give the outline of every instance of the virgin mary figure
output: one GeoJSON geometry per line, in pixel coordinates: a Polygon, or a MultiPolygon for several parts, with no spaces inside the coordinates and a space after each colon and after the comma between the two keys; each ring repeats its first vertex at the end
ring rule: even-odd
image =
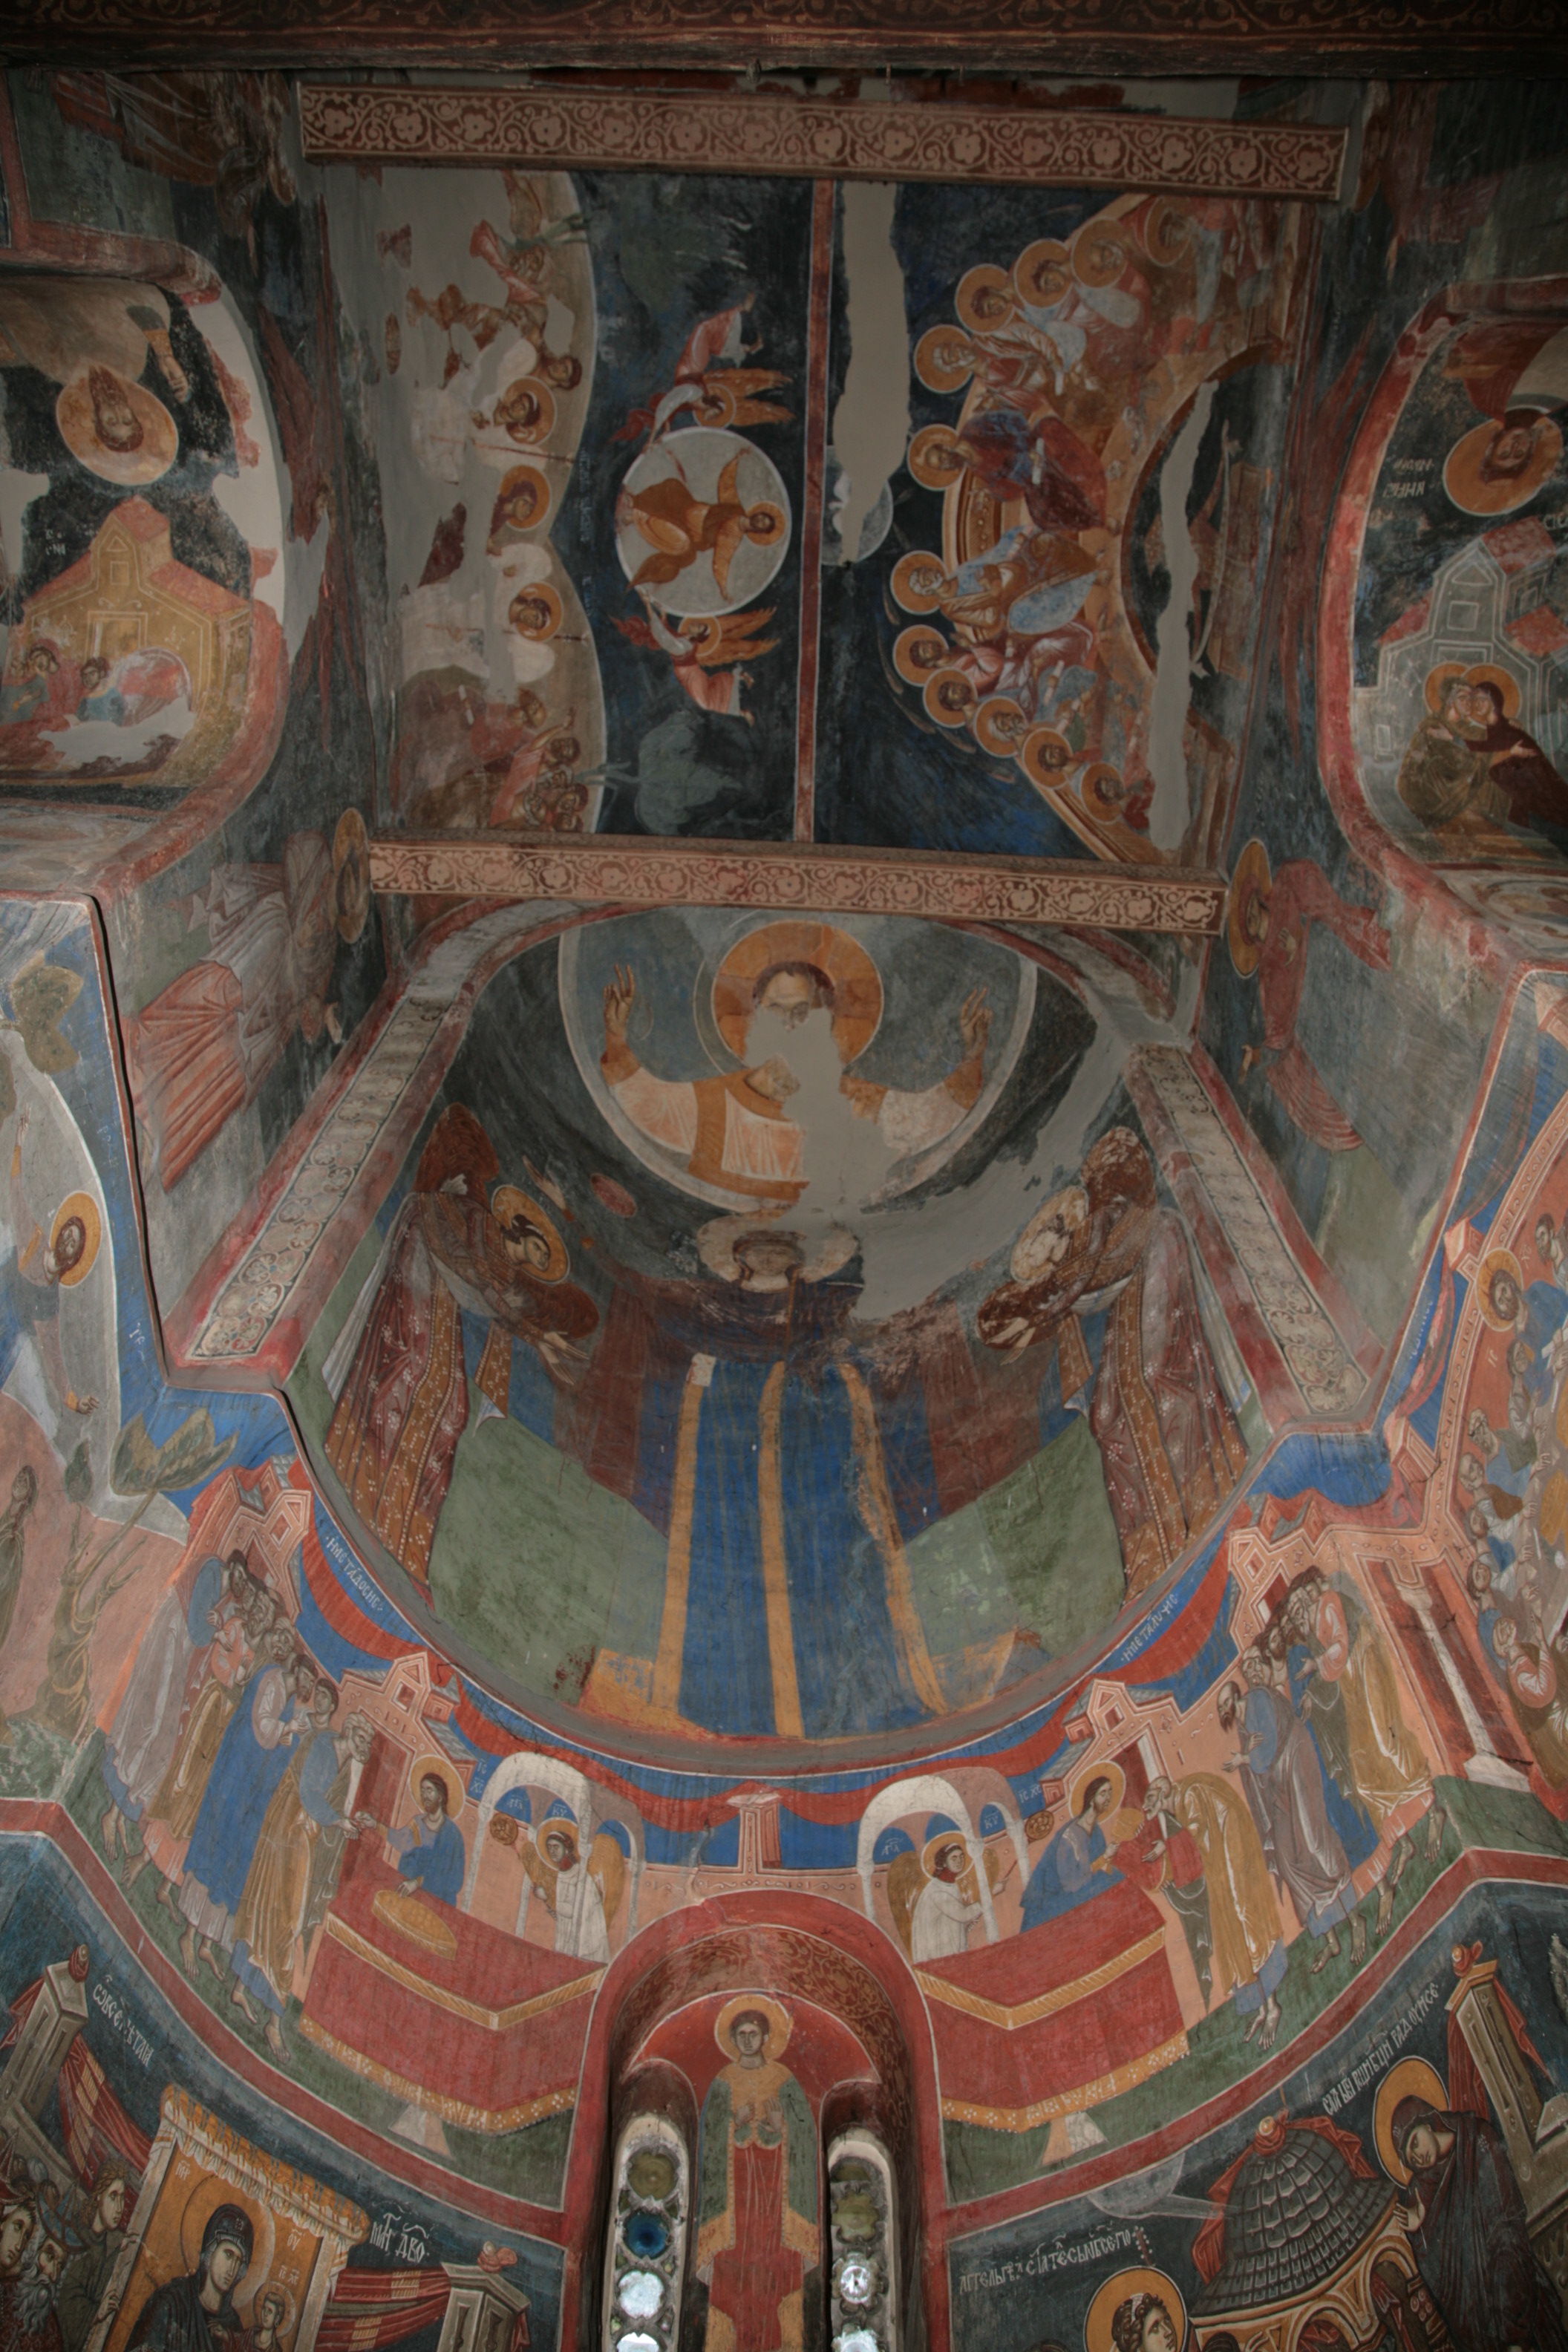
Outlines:
{"type": "Polygon", "coordinates": [[[338,1399],[327,1436],[327,1456],[358,1514],[416,1581],[427,1586],[432,1546],[470,1406],[461,1317],[467,1312],[489,1328],[475,1376],[482,1391],[503,1412],[510,1391],[511,1340],[520,1338],[534,1348],[557,1387],[574,1386],[582,1364],[581,1342],[597,1327],[599,1310],[585,1291],[566,1280],[566,1248],[542,1211],[510,1186],[486,1196],[500,1163],[479,1119],[462,1105],[451,1105],[437,1119],[384,1255],[325,1363],[326,1383],[338,1399]]]}
{"type": "Polygon", "coordinates": [[[818,2262],[820,2252],[816,2129],[805,2092],[781,2059],[792,2028],[788,2012],[768,1997],[746,1992],[726,2002],[715,2023],[715,2039],[731,2059],[715,2077],[702,2106],[699,2146],[696,2268],[710,2294],[703,2352],[803,2352],[805,2338],[804,2274],[818,2262]]]}

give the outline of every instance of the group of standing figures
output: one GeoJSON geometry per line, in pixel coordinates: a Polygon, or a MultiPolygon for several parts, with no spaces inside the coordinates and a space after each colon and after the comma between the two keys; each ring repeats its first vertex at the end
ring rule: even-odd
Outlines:
{"type": "MultiPolygon", "coordinates": [[[[203,1964],[280,2058],[286,2055],[280,2026],[302,1961],[333,1897],[348,1841],[384,1825],[356,1802],[374,1737],[368,1718],[353,1712],[334,1727],[340,1694],[303,1647],[270,1585],[237,1549],[226,1559],[192,1559],[169,1589],[149,1627],[107,1739],[101,1768],[106,1798],[100,1841],[129,1887],[150,1867],[159,1874],[156,1898],[180,1924],[180,1959],[193,1980],[203,1964]]],[[[414,1828],[388,1833],[405,1876],[440,1881],[432,1890],[451,1902],[462,1879],[461,1838],[448,1820],[455,1780],[432,1773],[414,1828]],[[455,1884],[441,1831],[446,1827],[458,1845],[455,1884]]]]}
{"type": "Polygon", "coordinates": [[[1217,1694],[1218,1725],[1237,1744],[1220,1775],[1201,1770],[1148,1782],[1139,1809],[1121,1805],[1125,1780],[1120,1764],[1086,1773],[1071,1796],[1069,1818],[1047,1844],[1023,1892],[1022,1929],[1053,1924],[1123,1879],[1164,1897],[1179,1922],[1205,2003],[1231,1999],[1262,2049],[1271,2048],[1282,2021],[1278,1995],[1289,1965],[1280,1896],[1288,1895],[1300,1929],[1321,1947],[1310,1968],[1314,1976],[1342,1950],[1339,1929],[1348,1924],[1357,1966],[1368,1949],[1363,1903],[1375,1884],[1374,1937],[1381,1941],[1392,1925],[1396,1890],[1415,1853],[1413,1832],[1424,1818],[1426,1858],[1436,1859],[1445,1825],[1428,1760],[1405,1718],[1392,1660],[1372,1613],[1349,1577],[1310,1570],[1296,1582],[1217,1694]]]}

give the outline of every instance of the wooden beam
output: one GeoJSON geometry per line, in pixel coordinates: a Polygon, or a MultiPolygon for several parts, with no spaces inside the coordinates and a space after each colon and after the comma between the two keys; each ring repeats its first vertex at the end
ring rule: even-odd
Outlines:
{"type": "Polygon", "coordinates": [[[462,67],[470,71],[585,67],[626,71],[691,67],[741,73],[754,66],[880,73],[886,68],[1004,75],[1266,75],[1340,79],[1366,74],[1547,74],[1563,69],[1565,31],[1561,0],[452,0],[418,8],[398,0],[9,0],[4,40],[12,63],[275,67],[294,70],[462,67]]]}
{"type": "Polygon", "coordinates": [[[487,840],[402,835],[371,841],[371,886],[381,895],[626,907],[707,906],[771,912],[889,915],[1207,937],[1223,928],[1227,880],[1214,871],[1154,866],[1120,866],[1086,859],[1053,861],[702,840],[547,835],[487,840]]]}
{"type": "Polygon", "coordinates": [[[1167,118],[1147,114],[953,104],[820,103],[780,94],[666,93],[626,89],[401,87],[306,83],[299,90],[304,153],[310,162],[617,168],[754,175],[970,182],[1331,200],[1338,194],[1345,142],[1343,129],[1167,118]]]}

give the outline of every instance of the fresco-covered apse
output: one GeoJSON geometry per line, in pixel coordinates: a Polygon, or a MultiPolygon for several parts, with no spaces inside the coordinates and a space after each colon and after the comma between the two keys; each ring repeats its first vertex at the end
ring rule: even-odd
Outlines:
{"type": "Polygon", "coordinates": [[[11,75],[0,321],[6,341],[0,1135],[6,1180],[0,1539],[0,1941],[13,2036],[0,2053],[0,2296],[15,2333],[138,2352],[190,2301],[264,2352],[635,2341],[785,2352],[864,2327],[878,2345],[1553,2345],[1563,2326],[1568,1931],[1563,1929],[1565,988],[1558,890],[1561,278],[1537,215],[1561,166],[1550,95],[1401,86],[1227,95],[1210,122],[1281,153],[1298,124],[1345,137],[1338,194],[697,175],[689,170],[318,161],[282,77],[11,75]]]}

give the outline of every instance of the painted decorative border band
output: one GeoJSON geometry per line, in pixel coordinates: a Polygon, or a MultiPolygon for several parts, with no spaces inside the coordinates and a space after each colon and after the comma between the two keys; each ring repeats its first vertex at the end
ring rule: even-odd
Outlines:
{"type": "Polygon", "coordinates": [[[353,2048],[305,2014],[297,2021],[301,2036],[350,2071],[397,2098],[411,2102],[459,2128],[491,2137],[516,2132],[547,2116],[571,2110],[577,2100],[574,2087],[554,2091],[504,2108],[488,2109],[447,2095],[439,2095],[353,2048]]]}
{"type": "Polygon", "coordinates": [[[1344,1414],[1357,1402],[1367,1381],[1282,1239],[1258,1187],[1185,1055],[1175,1047],[1152,1046],[1142,1049],[1139,1060],[1190,1154],[1200,1180],[1208,1192],[1260,1312],[1308,1405],[1314,1412],[1344,1414]]]}
{"type": "Polygon", "coordinates": [[[1122,2063],[1096,2080],[1018,2108],[994,2107],[944,2097],[940,2104],[944,2121],[978,2125],[988,2129],[1021,2133],[1056,2118],[1093,2108],[1138,2085],[1189,2054],[1188,2038],[1184,2029],[1159,2048],[1122,2063]]]}
{"type": "Polygon", "coordinates": [[[437,2008],[493,2033],[510,2032],[521,2022],[595,1991],[606,1970],[601,1967],[500,2010],[474,2002],[438,1985],[385,1954],[335,1915],[328,1915],[325,1932],[367,1967],[437,2008]]]}
{"type": "Polygon", "coordinates": [[[193,1357],[207,1360],[250,1357],[263,1341],[329,1223],[342,1203],[445,1016],[443,1004],[409,994],[405,997],[276,1204],[259,1235],[231,1275],[193,1345],[193,1357]]]}
{"type": "Polygon", "coordinates": [[[667,842],[607,836],[555,838],[486,842],[379,838],[371,843],[371,885],[377,893],[513,901],[545,899],[632,908],[685,905],[841,914],[859,913],[1209,936],[1222,929],[1226,882],[1211,871],[1113,867],[1085,861],[1032,861],[748,844],[743,850],[722,841],[667,842]]]}
{"type": "Polygon", "coordinates": [[[1010,2006],[992,2000],[963,1986],[920,1969],[915,1978],[926,1996],[1006,2032],[1023,2030],[1106,1989],[1110,1984],[1164,1950],[1163,1930],[1155,1931],[1079,1979],[1041,1993],[1021,2005],[1010,2006]]]}
{"type": "Polygon", "coordinates": [[[411,89],[305,83],[299,89],[304,152],[314,163],[373,162],[616,168],[792,176],[978,182],[1331,201],[1338,194],[1345,142],[1344,130],[1291,124],[1252,124],[1121,113],[883,103],[819,103],[793,98],[523,89],[411,89]]]}

